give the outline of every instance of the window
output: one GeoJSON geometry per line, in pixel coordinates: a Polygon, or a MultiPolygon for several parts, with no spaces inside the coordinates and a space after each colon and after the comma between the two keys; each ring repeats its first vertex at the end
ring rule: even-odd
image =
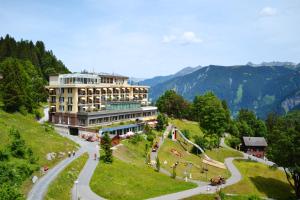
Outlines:
{"type": "Polygon", "coordinates": [[[68,104],[73,104],[72,99],[72,97],[68,97],[68,104]]]}
{"type": "Polygon", "coordinates": [[[71,94],[72,92],[72,88],[68,88],[68,94],[71,94]]]}
{"type": "Polygon", "coordinates": [[[60,97],[59,100],[60,103],[63,103],[64,101],[64,97],[60,97]]]}
{"type": "Polygon", "coordinates": [[[72,110],[72,105],[68,105],[68,111],[71,112],[72,110]]]}
{"type": "Polygon", "coordinates": [[[53,96],[51,98],[51,103],[55,103],[56,102],[56,98],[57,97],[53,96]]]}
{"type": "Polygon", "coordinates": [[[64,110],[64,106],[60,105],[59,107],[59,111],[63,112],[64,110]]]}
{"type": "Polygon", "coordinates": [[[64,94],[64,88],[61,88],[61,94],[64,94]]]}

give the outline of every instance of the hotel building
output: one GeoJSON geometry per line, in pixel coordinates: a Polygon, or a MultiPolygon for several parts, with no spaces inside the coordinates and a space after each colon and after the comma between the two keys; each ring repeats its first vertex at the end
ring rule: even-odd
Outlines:
{"type": "Polygon", "coordinates": [[[145,121],[155,119],[157,112],[157,108],[153,106],[149,106],[150,103],[148,99],[149,90],[149,86],[132,85],[128,83],[128,77],[111,74],[87,74],[73,73],[71,74],[63,74],[49,77],[49,84],[46,88],[49,90],[49,121],[58,124],[81,127],[86,127],[109,124],[116,122],[134,120],[140,120],[145,121]]]}

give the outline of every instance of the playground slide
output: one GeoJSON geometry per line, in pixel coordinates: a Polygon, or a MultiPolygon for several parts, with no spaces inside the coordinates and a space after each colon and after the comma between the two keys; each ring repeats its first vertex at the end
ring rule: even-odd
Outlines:
{"type": "Polygon", "coordinates": [[[176,129],[176,132],[179,133],[179,134],[185,141],[194,146],[198,149],[200,150],[204,157],[203,159],[203,163],[216,167],[224,169],[226,169],[226,167],[224,163],[214,160],[207,156],[207,155],[202,148],[198,145],[194,143],[185,137],[180,130],[176,129]]]}

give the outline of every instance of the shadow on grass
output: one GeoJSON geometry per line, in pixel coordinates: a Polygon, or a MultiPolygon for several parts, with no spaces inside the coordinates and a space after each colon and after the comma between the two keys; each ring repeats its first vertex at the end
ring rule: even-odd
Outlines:
{"type": "Polygon", "coordinates": [[[290,200],[295,199],[295,198],[292,187],[287,183],[284,182],[277,179],[272,178],[268,178],[260,176],[255,176],[257,177],[250,177],[250,179],[258,190],[262,193],[263,193],[270,198],[279,199],[283,199],[290,200]]]}

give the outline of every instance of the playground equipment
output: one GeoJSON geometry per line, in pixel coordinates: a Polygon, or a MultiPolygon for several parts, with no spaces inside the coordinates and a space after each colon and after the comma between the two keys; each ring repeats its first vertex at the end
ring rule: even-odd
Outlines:
{"type": "Polygon", "coordinates": [[[224,163],[211,159],[204,151],[200,146],[194,143],[185,137],[184,135],[179,129],[173,128],[172,133],[172,139],[174,140],[178,140],[179,138],[179,136],[186,142],[194,146],[202,153],[203,157],[203,163],[219,168],[226,169],[226,167],[224,163]]]}

